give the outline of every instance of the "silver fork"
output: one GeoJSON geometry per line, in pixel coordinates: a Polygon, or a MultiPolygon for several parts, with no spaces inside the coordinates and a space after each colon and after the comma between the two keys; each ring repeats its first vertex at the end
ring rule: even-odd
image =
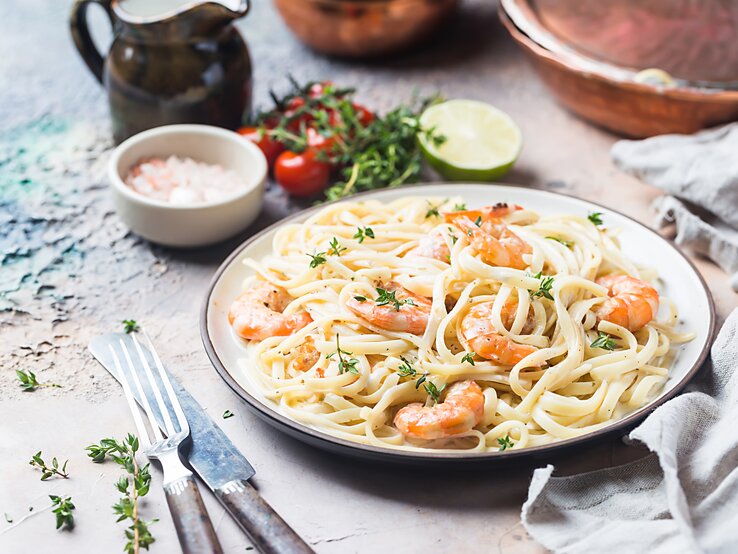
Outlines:
{"type": "Polygon", "coordinates": [[[133,357],[123,340],[119,340],[121,357],[111,344],[109,348],[137,428],[140,442],[147,457],[160,463],[164,477],[164,491],[182,549],[185,554],[202,554],[207,553],[222,554],[222,550],[191,471],[183,464],[179,454],[179,448],[183,441],[189,437],[190,431],[188,423],[162,363],[149,338],[144,332],[147,348],[154,362],[159,376],[157,380],[135,332],[132,339],[136,352],[133,357]],[[165,426],[166,438],[162,433],[157,423],[156,416],[139,376],[140,371],[145,372],[147,382],[165,426]],[[131,380],[136,388],[149,422],[153,437],[149,433],[134,398],[131,387],[131,380]],[[164,400],[165,393],[169,406],[164,400]],[[133,362],[136,355],[138,363],[133,362]]]}

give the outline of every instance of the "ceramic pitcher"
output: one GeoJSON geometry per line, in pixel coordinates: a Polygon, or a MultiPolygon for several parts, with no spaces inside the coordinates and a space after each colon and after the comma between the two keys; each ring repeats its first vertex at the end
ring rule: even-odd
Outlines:
{"type": "Polygon", "coordinates": [[[114,138],[117,143],[140,131],[165,124],[180,123],[203,123],[234,129],[240,125],[251,106],[251,62],[246,44],[232,22],[246,14],[249,8],[248,0],[193,1],[163,0],[76,0],[72,8],[70,23],[73,39],[83,59],[93,74],[106,88],[109,100],[114,138]],[[92,3],[102,6],[111,21],[114,37],[107,56],[103,57],[92,41],[87,21],[88,9],[92,3]]]}

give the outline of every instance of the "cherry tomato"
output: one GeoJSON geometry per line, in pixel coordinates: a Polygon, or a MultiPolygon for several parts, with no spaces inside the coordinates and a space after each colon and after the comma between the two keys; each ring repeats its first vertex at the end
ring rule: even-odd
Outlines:
{"type": "Polygon", "coordinates": [[[327,154],[330,154],[336,142],[336,136],[330,136],[326,137],[313,128],[308,128],[306,131],[308,145],[314,152],[323,151],[327,154]]]}
{"type": "Polygon", "coordinates": [[[362,105],[354,103],[352,105],[356,113],[357,118],[361,124],[365,127],[372,123],[375,118],[375,114],[362,105]]]}
{"type": "MultiPolygon", "coordinates": [[[[288,129],[294,132],[298,132],[302,126],[308,127],[313,120],[313,116],[308,113],[305,113],[298,116],[287,125],[288,129]]],[[[295,113],[305,105],[305,99],[300,97],[296,97],[289,100],[284,113],[285,117],[291,117],[295,115],[295,113]]]]}
{"type": "Polygon", "coordinates": [[[295,196],[302,197],[311,197],[324,189],[328,184],[331,170],[330,165],[316,159],[317,151],[309,149],[299,154],[287,150],[278,156],[275,166],[275,177],[277,181],[286,191],[295,196]]]}
{"type": "Polygon", "coordinates": [[[314,83],[310,88],[308,93],[311,98],[316,98],[320,96],[324,93],[324,89],[329,86],[333,86],[333,81],[323,81],[319,83],[314,83]]]}
{"type": "Polygon", "coordinates": [[[272,138],[267,134],[261,132],[259,128],[255,127],[241,127],[237,132],[241,135],[257,145],[265,156],[269,167],[271,169],[280,153],[284,152],[284,146],[280,143],[272,138]]]}

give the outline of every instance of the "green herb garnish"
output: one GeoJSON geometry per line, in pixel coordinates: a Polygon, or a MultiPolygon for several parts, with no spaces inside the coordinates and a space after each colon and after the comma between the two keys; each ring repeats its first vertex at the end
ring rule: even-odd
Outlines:
{"type": "Polygon", "coordinates": [[[61,385],[54,383],[39,383],[36,376],[32,371],[16,370],[16,374],[17,378],[20,382],[20,386],[24,392],[31,392],[39,388],[51,387],[56,388],[61,388],[61,385]]]}
{"type": "Polygon", "coordinates": [[[499,445],[499,451],[504,451],[507,449],[511,448],[515,445],[514,444],[508,434],[506,436],[502,438],[498,438],[497,441],[499,445]]]}
{"type": "Polygon", "coordinates": [[[56,529],[60,529],[63,525],[68,529],[72,529],[75,523],[73,514],[71,513],[75,510],[75,506],[72,502],[72,498],[53,495],[48,495],[52,502],[52,507],[55,507],[52,511],[56,517],[56,529]]]}
{"type": "Polygon", "coordinates": [[[444,200],[436,205],[433,204],[429,201],[427,201],[428,209],[425,215],[425,219],[428,219],[432,217],[439,217],[440,215],[439,208],[448,200],[444,200]]]}
{"type": "Polygon", "coordinates": [[[393,305],[396,311],[399,311],[402,305],[408,304],[406,305],[416,306],[411,298],[399,299],[396,298],[396,291],[390,292],[383,288],[377,287],[378,296],[375,300],[376,304],[380,306],[391,304],[393,305]]]}
{"type": "Polygon", "coordinates": [[[589,221],[593,223],[594,225],[598,226],[603,224],[603,222],[602,217],[601,219],[602,213],[600,212],[590,212],[587,217],[589,221]]]}
{"type": "Polygon", "coordinates": [[[57,458],[53,457],[51,461],[51,465],[49,467],[42,458],[42,450],[33,455],[29,463],[31,466],[39,468],[42,472],[41,480],[44,481],[55,475],[67,479],[69,476],[66,470],[68,460],[60,467],[57,458]]]}
{"type": "Polygon", "coordinates": [[[223,419],[227,419],[235,416],[235,414],[229,410],[225,410],[222,416],[223,419]]]}
{"type": "Polygon", "coordinates": [[[468,352],[462,357],[461,361],[463,362],[467,362],[473,366],[475,365],[475,363],[473,357],[475,356],[475,352],[471,351],[472,352],[468,352]]]}
{"type": "Polygon", "coordinates": [[[124,547],[125,554],[138,554],[141,548],[147,550],[156,539],[150,533],[149,526],[159,520],[155,519],[147,521],[140,518],[139,507],[139,500],[148,493],[151,481],[150,463],[140,467],[135,457],[139,449],[139,439],[135,436],[130,434],[121,442],[111,438],[102,439],[99,444],[89,445],[86,449],[89,457],[96,463],[103,462],[108,455],[126,471],[127,475],[121,476],[114,486],[123,495],[119,501],[113,505],[113,511],[118,517],[116,522],[129,521],[130,525],[126,528],[125,535],[128,540],[124,547]]]}
{"type": "Polygon", "coordinates": [[[345,351],[340,348],[339,334],[336,334],[336,351],[326,356],[329,360],[332,356],[337,355],[339,361],[338,366],[339,374],[350,373],[357,375],[359,374],[359,370],[358,366],[359,360],[355,358],[346,358],[353,353],[345,351]]]}
{"type": "Polygon", "coordinates": [[[360,228],[362,227],[357,227],[357,232],[353,236],[353,238],[358,240],[359,244],[364,242],[365,238],[369,238],[374,239],[375,237],[373,230],[369,227],[360,228]]]}
{"type": "Polygon", "coordinates": [[[453,229],[452,227],[448,227],[449,235],[452,241],[452,244],[456,244],[458,238],[453,231],[453,229]]]}
{"type": "Polygon", "coordinates": [[[460,204],[455,204],[453,208],[453,211],[466,211],[467,209],[467,207],[465,203],[458,203],[460,204]]]}
{"type": "Polygon", "coordinates": [[[124,333],[129,334],[135,332],[139,332],[140,328],[136,321],[132,319],[127,319],[122,321],[124,328],[124,333]]]}
{"type": "Polygon", "coordinates": [[[616,344],[612,337],[608,334],[600,331],[597,338],[590,345],[590,347],[595,348],[599,348],[611,351],[616,348],[616,344]]]}
{"type": "Polygon", "coordinates": [[[311,259],[309,266],[312,269],[316,268],[321,265],[326,263],[327,261],[325,256],[326,252],[319,252],[314,254],[307,254],[311,259]]]}
{"type": "Polygon", "coordinates": [[[542,276],[542,272],[540,272],[532,277],[541,280],[538,290],[530,293],[531,298],[540,297],[546,298],[550,300],[554,300],[554,299],[550,292],[554,282],[554,277],[550,276],[542,276]]]}
{"type": "Polygon", "coordinates": [[[329,244],[330,247],[327,253],[329,255],[341,256],[340,255],[349,248],[343,247],[339,244],[337,237],[333,237],[329,244]]]}
{"type": "Polygon", "coordinates": [[[477,227],[481,227],[482,221],[482,217],[480,216],[478,216],[474,222],[477,227]]]}
{"type": "Polygon", "coordinates": [[[570,248],[573,246],[574,242],[565,240],[558,237],[552,236],[547,236],[544,238],[548,239],[553,240],[560,243],[568,248],[570,248]]]}
{"type": "Polygon", "coordinates": [[[433,400],[435,405],[440,402],[440,397],[442,393],[446,387],[446,383],[438,387],[431,381],[427,381],[423,386],[427,393],[433,400]]]}
{"type": "Polygon", "coordinates": [[[361,295],[357,295],[357,296],[352,297],[356,300],[360,302],[364,302],[368,299],[366,297],[361,295]]]}
{"type": "Polygon", "coordinates": [[[402,364],[398,367],[397,372],[401,377],[414,377],[418,374],[416,369],[412,367],[409,361],[405,358],[401,356],[402,364]]]}

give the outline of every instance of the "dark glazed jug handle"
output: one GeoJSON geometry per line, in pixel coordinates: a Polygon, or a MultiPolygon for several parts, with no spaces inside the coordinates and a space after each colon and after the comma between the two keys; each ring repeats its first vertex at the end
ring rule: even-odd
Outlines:
{"type": "Polygon", "coordinates": [[[100,83],[102,82],[104,59],[96,47],[92,39],[87,22],[87,10],[92,3],[102,6],[111,21],[111,25],[115,25],[111,7],[111,0],[76,0],[73,5],[70,16],[70,27],[72,36],[75,44],[78,50],[86,64],[100,83]]]}

